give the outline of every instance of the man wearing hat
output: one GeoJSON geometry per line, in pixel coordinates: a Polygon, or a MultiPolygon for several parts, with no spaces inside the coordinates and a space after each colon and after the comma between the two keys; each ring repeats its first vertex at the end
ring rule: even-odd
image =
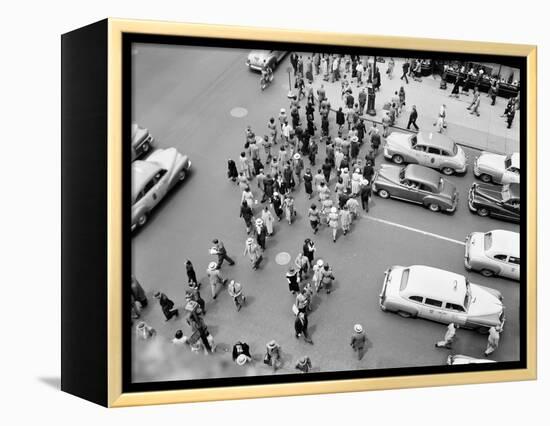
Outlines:
{"type": "Polygon", "coordinates": [[[131,280],[131,291],[132,295],[137,302],[139,302],[141,308],[143,308],[147,307],[148,303],[148,301],[145,292],[139,282],[135,277],[136,276],[132,275],[131,280]]]}
{"type": "Polygon", "coordinates": [[[146,324],[144,321],[141,321],[137,324],[136,329],[136,333],[137,337],[144,340],[148,340],[156,335],[156,330],[152,327],[146,324]]]}
{"type": "Polygon", "coordinates": [[[223,286],[227,280],[222,279],[220,272],[217,266],[216,262],[210,262],[206,271],[211,286],[212,298],[215,299],[217,298],[218,286],[223,286]]]}
{"type": "Polygon", "coordinates": [[[240,365],[244,365],[247,362],[251,361],[252,359],[249,346],[246,342],[239,341],[234,344],[232,351],[232,357],[233,361],[240,365]],[[242,361],[244,357],[244,362],[242,361]]]}
{"type": "Polygon", "coordinates": [[[264,250],[266,249],[266,244],[267,228],[264,222],[261,218],[257,218],[255,221],[254,232],[255,237],[256,235],[256,241],[260,247],[264,250]]]}
{"type": "Polygon", "coordinates": [[[242,284],[239,283],[233,280],[231,280],[228,286],[228,292],[229,294],[233,299],[237,309],[237,311],[240,311],[246,300],[246,298],[243,294],[242,284]]]}
{"type": "Polygon", "coordinates": [[[252,269],[254,270],[258,269],[259,265],[263,258],[261,250],[257,243],[256,243],[252,237],[248,237],[245,243],[245,249],[243,255],[248,255],[250,260],[252,264],[252,269]]]}
{"type": "Polygon", "coordinates": [[[304,164],[300,154],[299,153],[295,153],[293,157],[293,166],[294,172],[296,176],[296,181],[299,183],[297,184],[301,183],[301,174],[304,167],[304,164]]]}
{"type": "Polygon", "coordinates": [[[369,180],[365,179],[364,178],[361,182],[360,193],[359,192],[360,195],[362,207],[366,212],[369,212],[369,201],[371,194],[371,186],[369,180]]]}
{"type": "Polygon", "coordinates": [[[298,340],[302,333],[305,341],[310,344],[314,344],[308,334],[308,318],[304,312],[299,312],[296,317],[294,325],[295,329],[295,336],[298,340]]]}
{"type": "Polygon", "coordinates": [[[489,331],[487,348],[486,349],[484,353],[486,357],[493,353],[497,348],[499,343],[500,338],[500,334],[501,328],[499,327],[490,327],[489,331]]]}
{"type": "Polygon", "coordinates": [[[215,245],[211,248],[211,254],[217,255],[218,259],[218,260],[216,265],[217,269],[221,268],[223,261],[226,260],[229,264],[229,265],[233,266],[235,262],[227,255],[227,252],[222,241],[215,239],[211,242],[215,245]]]}
{"type": "Polygon", "coordinates": [[[274,372],[281,367],[281,348],[279,344],[274,340],[272,340],[266,344],[266,354],[264,358],[264,363],[272,366],[274,372]]]}
{"type": "Polygon", "coordinates": [[[350,345],[357,354],[358,360],[361,360],[364,354],[364,349],[366,342],[366,335],[363,328],[361,324],[354,324],[354,332],[352,336],[350,345]]]}
{"type": "Polygon", "coordinates": [[[311,370],[312,366],[311,359],[307,356],[302,356],[297,362],[295,366],[295,368],[303,373],[307,373],[311,370]]]}
{"type": "Polygon", "coordinates": [[[174,316],[179,316],[179,312],[178,309],[173,309],[175,303],[167,297],[164,293],[158,291],[154,294],[154,298],[159,300],[159,303],[167,321],[171,319],[174,316]]]}
{"type": "Polygon", "coordinates": [[[452,349],[451,348],[455,338],[456,332],[457,327],[458,329],[458,325],[453,324],[455,323],[450,323],[447,328],[444,338],[442,341],[438,341],[435,345],[435,347],[440,348],[452,349]]]}
{"type": "Polygon", "coordinates": [[[294,294],[300,291],[299,284],[299,278],[298,271],[296,270],[292,267],[291,266],[286,274],[286,279],[288,283],[289,287],[289,291],[291,291],[293,295],[294,294]]]}

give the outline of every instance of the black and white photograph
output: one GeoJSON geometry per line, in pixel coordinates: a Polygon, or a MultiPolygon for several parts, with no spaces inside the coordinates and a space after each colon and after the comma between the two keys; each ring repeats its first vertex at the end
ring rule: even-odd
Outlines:
{"type": "Polygon", "coordinates": [[[131,383],[144,383],[242,377],[291,375],[298,380],[323,373],[400,370],[442,366],[448,371],[475,363],[494,369],[494,364],[520,361],[524,326],[520,242],[520,166],[526,147],[520,127],[522,72],[509,58],[413,53],[403,54],[364,49],[286,50],[133,42],[131,46],[131,279],[128,332],[131,336],[131,383]]]}

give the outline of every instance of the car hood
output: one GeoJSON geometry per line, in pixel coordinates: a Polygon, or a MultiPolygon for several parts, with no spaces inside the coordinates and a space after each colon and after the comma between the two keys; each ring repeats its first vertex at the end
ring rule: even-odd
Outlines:
{"type": "Polygon", "coordinates": [[[500,316],[504,308],[502,301],[501,302],[502,297],[498,291],[490,288],[471,283],[470,285],[471,293],[471,301],[468,310],[468,316],[473,321],[479,320],[482,322],[489,322],[496,325],[500,324],[500,316]]]}
{"type": "Polygon", "coordinates": [[[440,195],[441,195],[450,199],[454,199],[453,198],[457,192],[456,190],[456,186],[449,181],[444,179],[443,182],[443,187],[440,193],[440,195]]]}
{"type": "Polygon", "coordinates": [[[474,184],[474,195],[479,196],[491,201],[496,202],[502,202],[502,191],[501,187],[496,186],[492,185],[478,184],[474,184]]]}
{"type": "Polygon", "coordinates": [[[482,152],[482,154],[478,157],[477,161],[478,167],[481,167],[485,169],[500,171],[504,170],[505,166],[504,167],[506,157],[501,155],[488,152],[482,152]]]}
{"type": "Polygon", "coordinates": [[[384,179],[395,183],[399,183],[400,181],[399,175],[402,169],[402,168],[398,166],[389,165],[381,165],[380,169],[378,170],[375,182],[379,179],[384,179]]]}
{"type": "Polygon", "coordinates": [[[148,162],[153,162],[157,164],[162,168],[168,170],[169,172],[173,170],[175,164],[177,159],[180,155],[175,148],[168,148],[166,149],[159,149],[153,152],[147,159],[148,162]]]}
{"type": "Polygon", "coordinates": [[[387,144],[390,146],[398,147],[406,149],[410,149],[411,148],[409,139],[410,135],[397,132],[392,132],[386,139],[387,144]]]}

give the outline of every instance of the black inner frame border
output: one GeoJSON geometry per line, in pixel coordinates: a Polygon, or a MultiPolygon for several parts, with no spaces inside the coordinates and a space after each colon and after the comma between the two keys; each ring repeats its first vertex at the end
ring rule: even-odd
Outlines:
{"type": "Polygon", "coordinates": [[[520,182],[523,207],[521,211],[520,238],[521,267],[523,271],[519,284],[520,288],[520,361],[514,361],[483,364],[427,366],[297,374],[286,374],[239,377],[133,383],[131,379],[131,329],[130,286],[125,284],[130,282],[132,261],[131,256],[131,156],[132,58],[131,52],[133,43],[248,49],[269,49],[289,51],[355,54],[373,56],[415,58],[442,60],[456,60],[466,62],[494,62],[520,69],[520,108],[519,112],[520,134],[520,156],[521,170],[527,171],[527,57],[414,50],[320,44],[210,38],[204,37],[172,36],[136,33],[123,33],[122,38],[122,168],[122,296],[122,389],[123,393],[153,391],[182,390],[250,385],[261,385],[403,376],[438,374],[452,374],[470,372],[521,369],[527,368],[527,216],[528,196],[526,171],[520,182]]]}

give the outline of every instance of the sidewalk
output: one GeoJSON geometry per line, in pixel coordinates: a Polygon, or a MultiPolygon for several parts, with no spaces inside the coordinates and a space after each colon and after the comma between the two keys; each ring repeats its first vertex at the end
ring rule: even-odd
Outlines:
{"type": "MultiPolygon", "coordinates": [[[[445,104],[447,108],[447,128],[445,133],[459,144],[482,150],[486,150],[498,153],[510,153],[519,151],[519,113],[514,120],[511,129],[507,129],[505,118],[501,117],[507,102],[504,98],[497,97],[495,106],[490,105],[491,101],[485,92],[481,94],[481,101],[479,109],[480,116],[471,115],[467,109],[473,97],[471,89],[469,96],[460,95],[460,99],[448,97],[452,89],[452,85],[448,83],[447,90],[440,90],[440,75],[435,79],[431,76],[423,77],[421,82],[414,81],[409,76],[409,85],[399,78],[402,73],[402,61],[396,59],[393,79],[389,79],[385,72],[387,65],[383,63],[378,64],[381,74],[381,83],[380,91],[376,93],[375,105],[377,114],[373,116],[367,115],[363,116],[366,120],[380,122],[382,115],[382,106],[390,101],[396,91],[403,85],[406,95],[406,105],[396,121],[393,131],[405,131],[412,105],[416,105],[418,116],[417,123],[421,130],[430,131],[435,131],[433,124],[436,120],[441,105],[445,104]]],[[[341,81],[331,82],[323,81],[321,75],[315,75],[313,85],[315,95],[318,88],[323,84],[332,109],[336,110],[341,106],[345,110],[344,102],[341,97],[341,81]]],[[[361,89],[354,78],[351,82],[352,93],[357,103],[357,94],[361,89]]]]}

